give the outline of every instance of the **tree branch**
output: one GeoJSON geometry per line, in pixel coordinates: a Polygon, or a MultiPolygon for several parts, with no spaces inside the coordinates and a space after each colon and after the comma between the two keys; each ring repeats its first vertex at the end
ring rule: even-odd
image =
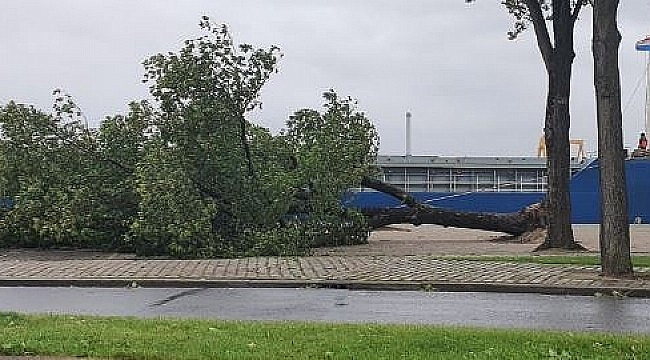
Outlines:
{"type": "Polygon", "coordinates": [[[550,70],[554,50],[546,24],[546,20],[544,17],[540,4],[538,0],[524,0],[526,5],[528,8],[530,16],[536,35],[538,47],[542,56],[547,72],[551,71],[550,70]]]}
{"type": "Polygon", "coordinates": [[[578,0],[576,3],[571,16],[571,20],[574,24],[576,22],[580,12],[583,6],[586,5],[586,0],[578,0]]]}
{"type": "Polygon", "coordinates": [[[246,157],[249,176],[253,183],[255,183],[256,179],[254,170],[250,148],[246,136],[246,121],[244,116],[242,112],[238,112],[237,117],[238,115],[240,127],[240,141],[242,144],[245,156],[246,157]]]}
{"type": "Polygon", "coordinates": [[[365,187],[370,188],[389,195],[394,197],[398,199],[409,207],[414,208],[421,204],[413,197],[411,195],[399,188],[390,184],[385,183],[379,180],[373,178],[367,177],[362,178],[361,185],[365,187]]]}

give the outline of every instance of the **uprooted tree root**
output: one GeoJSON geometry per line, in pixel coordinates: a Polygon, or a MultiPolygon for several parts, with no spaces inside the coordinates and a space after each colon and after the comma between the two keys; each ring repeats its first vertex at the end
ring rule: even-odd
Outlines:
{"type": "Polygon", "coordinates": [[[518,235],[506,235],[495,237],[490,241],[501,243],[524,244],[534,244],[536,243],[541,244],[532,251],[535,252],[539,252],[549,250],[560,250],[576,252],[576,251],[580,252],[591,251],[579,243],[574,242],[567,247],[558,248],[554,247],[550,247],[546,241],[547,233],[547,228],[537,228],[518,235]]]}
{"type": "Polygon", "coordinates": [[[549,245],[549,242],[545,241],[538,246],[538,247],[533,250],[533,252],[539,252],[549,250],[559,250],[585,252],[591,251],[585,247],[581,244],[576,242],[573,242],[564,246],[560,247],[560,248],[552,246],[549,245]]]}
{"type": "Polygon", "coordinates": [[[513,243],[518,244],[539,243],[543,243],[546,237],[547,232],[545,228],[537,228],[518,235],[503,235],[492,238],[490,241],[500,243],[513,243]]]}

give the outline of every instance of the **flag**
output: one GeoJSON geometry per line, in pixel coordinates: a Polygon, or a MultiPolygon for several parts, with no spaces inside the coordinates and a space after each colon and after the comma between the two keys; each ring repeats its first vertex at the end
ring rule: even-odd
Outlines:
{"type": "Polygon", "coordinates": [[[641,51],[650,51],[650,37],[648,37],[644,39],[637,42],[636,45],[636,50],[641,51]]]}

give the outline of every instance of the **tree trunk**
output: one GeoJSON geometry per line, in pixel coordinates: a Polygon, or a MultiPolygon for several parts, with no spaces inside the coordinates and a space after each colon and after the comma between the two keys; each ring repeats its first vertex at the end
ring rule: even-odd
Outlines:
{"type": "Polygon", "coordinates": [[[552,248],[579,249],[583,247],[575,242],[571,225],[571,211],[569,187],[570,181],[570,147],[569,136],[570,118],[569,105],[571,74],[573,61],[575,55],[573,49],[573,36],[574,22],[568,0],[553,0],[554,49],[548,59],[547,69],[548,75],[548,90],[544,132],[547,151],[548,191],[547,202],[549,217],[549,225],[545,241],[537,250],[552,248]]]}
{"type": "Polygon", "coordinates": [[[450,227],[462,228],[501,232],[512,235],[518,236],[535,229],[544,227],[542,218],[544,213],[539,203],[516,213],[503,214],[459,212],[426,206],[415,208],[399,208],[365,209],[359,210],[367,219],[369,226],[374,229],[393,224],[410,224],[418,226],[424,224],[432,224],[450,227]]]}
{"type": "Polygon", "coordinates": [[[618,53],[621,37],[617,27],[616,17],[619,0],[596,0],[593,5],[594,9],[592,50],[594,59],[594,83],[596,92],[599,158],[601,197],[601,207],[600,239],[602,271],[604,275],[621,277],[633,274],[630,252],[630,238],[627,206],[624,157],[623,152],[620,78],[618,63],[618,53]]]}
{"type": "Polygon", "coordinates": [[[501,232],[513,235],[519,235],[537,228],[545,227],[547,220],[547,215],[543,206],[539,204],[532,205],[517,213],[503,214],[460,212],[447,210],[433,207],[420,203],[409,194],[396,187],[371,178],[363,178],[362,185],[392,196],[400,200],[409,207],[401,208],[366,209],[359,210],[366,216],[369,225],[373,229],[392,224],[411,224],[415,225],[428,224],[434,224],[452,227],[467,228],[501,232]]]}

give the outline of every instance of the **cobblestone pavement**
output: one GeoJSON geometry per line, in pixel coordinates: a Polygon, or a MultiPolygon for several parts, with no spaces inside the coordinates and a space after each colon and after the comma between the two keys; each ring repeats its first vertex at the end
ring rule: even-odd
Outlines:
{"type": "MultiPolygon", "coordinates": [[[[513,244],[493,242],[496,233],[459,230],[452,231],[438,227],[422,227],[415,231],[407,228],[373,234],[369,245],[323,249],[308,257],[268,257],[214,260],[187,260],[139,259],[132,255],[81,251],[0,250],[0,286],[126,286],[134,283],[140,286],[324,286],[384,289],[412,289],[416,288],[463,291],[502,291],[587,294],[616,292],[629,295],[650,297],[650,269],[636,269],[636,278],[620,280],[601,277],[599,267],[583,266],[525,264],[445,259],[440,255],[507,254],[528,254],[537,244],[513,244]]],[[[636,249],[644,253],[650,249],[650,227],[635,229],[636,249]]],[[[597,227],[584,227],[577,230],[578,237],[587,245],[595,243],[597,227]]]]}
{"type": "Polygon", "coordinates": [[[598,291],[628,293],[639,296],[646,296],[650,291],[650,269],[637,269],[637,278],[625,280],[608,279],[599,275],[599,268],[590,266],[566,266],[439,259],[425,256],[404,256],[400,257],[382,256],[315,256],[298,258],[268,257],[220,260],[176,260],[102,259],[80,260],[0,260],[0,285],[15,285],[45,284],[54,285],[113,286],[117,283],[158,286],[166,281],[172,283],[185,282],[190,286],[272,286],[276,284],[303,286],[340,286],[384,288],[402,288],[406,286],[447,290],[508,291],[523,291],[557,293],[590,293],[598,291]]]}

